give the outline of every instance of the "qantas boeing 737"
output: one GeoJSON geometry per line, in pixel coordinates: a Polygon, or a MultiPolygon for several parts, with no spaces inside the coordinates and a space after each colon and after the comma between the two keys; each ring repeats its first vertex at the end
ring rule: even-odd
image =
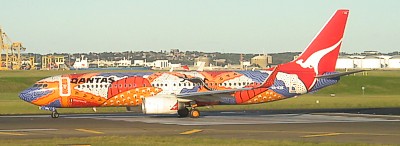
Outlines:
{"type": "Polygon", "coordinates": [[[298,58],[290,62],[266,70],[250,71],[193,71],[171,72],[139,72],[117,73],[95,73],[69,74],[50,77],[41,80],[37,82],[31,87],[20,93],[19,97],[23,100],[41,107],[41,109],[52,111],[52,117],[56,118],[60,116],[55,108],[109,107],[121,107],[142,106],[143,113],[148,114],[177,114],[181,117],[188,117],[197,118],[201,115],[197,107],[212,105],[222,105],[253,104],[269,102],[285,99],[315,91],[333,84],[337,83],[341,76],[353,73],[357,71],[343,73],[335,72],[335,67],[342,41],[346,23],[349,14],[348,10],[341,9],[336,11],[334,14],[298,58]]]}

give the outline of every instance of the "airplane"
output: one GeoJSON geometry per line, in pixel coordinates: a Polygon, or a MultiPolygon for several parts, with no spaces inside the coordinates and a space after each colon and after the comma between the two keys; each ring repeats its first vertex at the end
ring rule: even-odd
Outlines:
{"type": "Polygon", "coordinates": [[[336,62],[342,42],[349,11],[345,9],[338,9],[297,59],[268,69],[247,71],[240,70],[236,71],[193,71],[149,72],[103,73],[92,73],[68,74],[49,77],[38,81],[31,87],[21,92],[19,96],[22,100],[38,106],[43,110],[52,111],[51,118],[58,118],[59,114],[56,109],[63,108],[128,107],[141,106],[144,114],[176,114],[180,117],[200,118],[200,112],[196,107],[215,105],[255,104],[287,99],[318,90],[337,83],[341,76],[352,74],[358,71],[340,73],[335,71],[336,62]]]}

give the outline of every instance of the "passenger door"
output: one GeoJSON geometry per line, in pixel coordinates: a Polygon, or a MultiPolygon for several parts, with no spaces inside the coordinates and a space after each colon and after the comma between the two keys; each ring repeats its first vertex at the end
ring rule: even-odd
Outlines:
{"type": "Polygon", "coordinates": [[[71,95],[71,91],[70,78],[68,77],[61,77],[59,83],[59,92],[60,96],[69,96],[71,95]]]}

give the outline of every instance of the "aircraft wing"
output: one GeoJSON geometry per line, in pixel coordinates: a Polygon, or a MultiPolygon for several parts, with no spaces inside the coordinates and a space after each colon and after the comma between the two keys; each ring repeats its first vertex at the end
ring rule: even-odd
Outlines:
{"type": "Polygon", "coordinates": [[[342,76],[356,73],[365,71],[367,70],[355,70],[357,71],[344,72],[340,73],[336,73],[327,75],[322,75],[314,77],[316,78],[333,78],[342,76]]]}
{"type": "Polygon", "coordinates": [[[202,92],[183,93],[177,95],[177,98],[181,99],[200,100],[204,100],[208,101],[213,100],[215,101],[216,100],[214,95],[216,95],[227,94],[227,95],[240,91],[252,90],[260,88],[268,88],[273,85],[277,74],[279,69],[279,65],[275,67],[273,71],[261,85],[256,87],[248,88],[242,88],[223,90],[218,90],[202,92]]]}

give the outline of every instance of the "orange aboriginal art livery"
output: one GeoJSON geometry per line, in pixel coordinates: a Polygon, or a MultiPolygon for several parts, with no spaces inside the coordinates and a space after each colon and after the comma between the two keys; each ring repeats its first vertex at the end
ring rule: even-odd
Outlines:
{"type": "Polygon", "coordinates": [[[23,100],[42,107],[42,109],[51,110],[53,119],[59,116],[54,108],[81,107],[109,107],[107,106],[119,107],[142,106],[143,113],[148,114],[177,114],[182,117],[189,116],[195,118],[200,117],[200,112],[195,108],[199,106],[221,105],[252,104],[270,102],[289,98],[316,91],[325,87],[329,86],[338,82],[341,76],[351,74],[360,71],[355,71],[343,73],[335,72],[335,67],[343,38],[346,23],[349,12],[348,10],[337,10],[331,18],[306,48],[304,52],[300,54],[298,58],[290,62],[278,65],[265,70],[245,71],[247,70],[229,71],[191,71],[169,72],[136,72],[114,73],[93,73],[71,74],[55,76],[43,79],[37,82],[31,87],[21,92],[19,96],[23,100]]]}

